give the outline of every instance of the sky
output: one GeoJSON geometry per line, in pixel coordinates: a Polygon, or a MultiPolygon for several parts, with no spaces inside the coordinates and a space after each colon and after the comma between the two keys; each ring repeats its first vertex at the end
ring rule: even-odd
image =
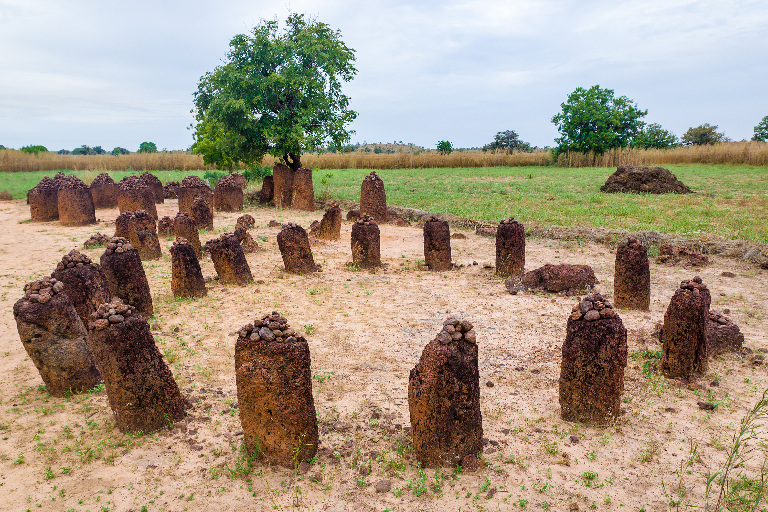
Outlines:
{"type": "Polygon", "coordinates": [[[660,124],[680,137],[688,128],[709,122],[733,140],[751,139],[754,127],[768,112],[768,2],[764,0],[657,0],[633,1],[599,0],[368,1],[252,0],[188,0],[112,2],[85,0],[0,0],[0,144],[10,148],[39,144],[53,150],[99,145],[108,151],[117,146],[135,151],[143,140],[155,142],[159,149],[186,149],[192,144],[193,94],[202,75],[223,63],[232,36],[248,32],[263,19],[285,19],[290,12],[306,13],[340,31],[343,42],[356,51],[357,77],[342,86],[358,116],[352,125],[352,142],[403,142],[434,148],[439,140],[449,140],[455,147],[478,147],[491,142],[497,132],[514,129],[524,141],[540,147],[553,145],[558,132],[551,120],[573,90],[597,85],[614,90],[648,111],[645,122],[660,124]]]}

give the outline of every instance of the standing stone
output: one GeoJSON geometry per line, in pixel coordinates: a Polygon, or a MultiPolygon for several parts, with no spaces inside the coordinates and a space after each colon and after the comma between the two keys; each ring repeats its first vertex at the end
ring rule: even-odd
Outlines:
{"type": "Polygon", "coordinates": [[[283,164],[276,164],[273,169],[274,202],[276,207],[281,208],[291,208],[292,203],[293,187],[294,171],[289,167],[283,164]]]}
{"type": "Polygon", "coordinates": [[[253,282],[253,277],[242,248],[236,236],[231,233],[224,233],[218,237],[210,240],[206,244],[206,248],[210,255],[221,284],[231,284],[244,285],[253,282]]]}
{"type": "Polygon", "coordinates": [[[164,199],[178,199],[178,190],[180,186],[180,182],[172,181],[165,184],[163,188],[164,190],[164,199]]]}
{"type": "Polygon", "coordinates": [[[690,280],[682,281],[679,289],[675,292],[665,313],[662,334],[662,348],[661,371],[667,378],[682,378],[686,379],[706,371],[707,367],[706,323],[711,300],[710,293],[706,285],[702,284],[701,278],[697,276],[690,280]]]}
{"type": "Polygon", "coordinates": [[[293,177],[291,207],[297,210],[314,211],[314,193],[312,171],[310,168],[303,167],[296,170],[293,177]]]}
{"type": "Polygon", "coordinates": [[[74,176],[67,176],[67,179],[59,182],[58,191],[58,214],[60,222],[65,226],[79,226],[96,223],[95,210],[93,203],[93,199],[89,189],[80,179],[74,176]]]}
{"type": "Polygon", "coordinates": [[[158,232],[158,237],[166,238],[175,236],[174,231],[174,219],[168,216],[163,216],[158,222],[157,228],[158,232]]]}
{"type": "Polygon", "coordinates": [[[91,183],[89,186],[95,209],[117,207],[118,185],[108,173],[100,173],[91,183]]]}
{"type": "Polygon", "coordinates": [[[424,224],[424,245],[425,265],[432,271],[446,271],[452,269],[451,256],[450,230],[448,222],[439,220],[436,216],[431,216],[424,224]]]}
{"type": "Polygon", "coordinates": [[[627,362],[627,332],[621,320],[612,307],[600,294],[593,294],[585,297],[579,304],[575,305],[567,323],[567,336],[562,348],[562,359],[559,383],[559,397],[562,418],[567,421],[582,422],[586,424],[605,424],[616,418],[620,413],[621,397],[624,387],[624,372],[627,362]]]}
{"type": "Polygon", "coordinates": [[[408,389],[408,398],[415,458],[426,467],[452,466],[462,463],[463,459],[474,456],[482,450],[483,438],[476,334],[471,323],[450,317],[444,321],[443,330],[424,348],[420,360],[410,373],[408,389]]]}
{"type": "Polygon", "coordinates": [[[31,220],[41,222],[58,220],[59,216],[58,211],[58,182],[46,176],[42,178],[40,182],[28,192],[27,199],[30,209],[31,220]]]}
{"type": "Polygon", "coordinates": [[[387,207],[385,190],[383,180],[377,176],[376,172],[372,171],[369,175],[364,178],[361,185],[360,206],[360,211],[361,215],[366,214],[374,218],[377,223],[383,223],[387,221],[387,207]]]}
{"type": "Polygon", "coordinates": [[[255,220],[253,216],[249,214],[245,214],[237,218],[236,227],[242,227],[247,230],[252,229],[255,225],[255,220]]]}
{"type": "Polygon", "coordinates": [[[245,189],[247,186],[247,179],[243,174],[239,173],[231,173],[230,175],[235,184],[241,188],[241,189],[245,189]]]}
{"type": "Polygon", "coordinates": [[[268,204],[274,200],[274,179],[272,175],[263,177],[262,187],[259,193],[259,202],[262,204],[268,204]]]}
{"type": "Polygon", "coordinates": [[[127,239],[116,237],[110,241],[100,259],[101,267],[109,285],[110,292],[113,298],[120,298],[123,302],[136,308],[138,312],[146,318],[150,318],[153,313],[153,305],[150,290],[144,269],[138,251],[131,245],[127,239]]]}
{"type": "Polygon", "coordinates": [[[59,397],[65,396],[69,392],[77,393],[91,389],[100,382],[101,378],[86,343],[86,329],[66,293],[62,293],[65,284],[56,279],[46,277],[39,281],[35,281],[27,284],[24,289],[25,295],[14,304],[13,311],[19,335],[27,353],[35,365],[50,394],[59,397]]]}
{"type": "Polygon", "coordinates": [[[131,226],[133,219],[133,212],[129,211],[122,211],[117,217],[115,221],[115,230],[114,237],[124,238],[129,239],[131,231],[131,226]]]}
{"type": "Polygon", "coordinates": [[[282,256],[286,271],[292,272],[300,274],[314,272],[320,270],[320,266],[315,264],[312,254],[307,233],[302,227],[294,223],[288,223],[283,226],[277,237],[278,246],[282,256]]]}
{"type": "Polygon", "coordinates": [[[351,234],[351,244],[353,264],[361,268],[377,268],[382,266],[380,252],[380,230],[373,217],[367,215],[363,215],[353,223],[351,234]]]}
{"type": "Polygon", "coordinates": [[[243,190],[238,181],[234,175],[226,175],[217,182],[214,189],[214,207],[216,211],[235,212],[243,210],[243,190]]]}
{"type": "Polygon", "coordinates": [[[496,275],[505,278],[515,277],[522,278],[524,273],[525,261],[525,234],[523,224],[513,218],[511,218],[501,221],[496,232],[496,275]]]}
{"type": "Polygon", "coordinates": [[[169,426],[185,417],[185,410],[191,406],[182,395],[170,371],[156,346],[148,323],[133,307],[117,300],[101,305],[91,318],[87,342],[102,373],[110,407],[113,412],[117,426],[122,433],[143,431],[147,433],[169,426]]]}
{"type": "Polygon", "coordinates": [[[133,246],[137,249],[142,260],[146,260],[159,259],[162,255],[161,249],[156,229],[156,221],[149,213],[143,210],[139,210],[134,213],[131,219],[128,239],[133,246]]]}
{"type": "Polygon", "coordinates": [[[177,238],[170,249],[172,264],[172,273],[171,288],[172,292],[175,297],[202,297],[207,295],[205,283],[196,253],[193,245],[183,238],[177,238]]]}
{"type": "Polygon", "coordinates": [[[305,338],[288,326],[286,318],[274,312],[241,328],[235,347],[235,363],[237,395],[246,451],[250,454],[256,454],[266,462],[291,468],[295,468],[302,462],[315,456],[319,443],[318,428],[312,392],[311,362],[308,344],[305,338]]]}
{"type": "Polygon", "coordinates": [[[195,175],[189,175],[183,179],[177,191],[179,211],[189,214],[194,219],[194,215],[192,208],[195,198],[199,197],[203,197],[211,211],[213,208],[213,193],[208,184],[199,177],[195,175]]]}
{"type": "Polygon", "coordinates": [[[179,212],[175,217],[173,223],[173,229],[176,238],[184,238],[194,247],[195,253],[198,258],[200,257],[202,248],[197,226],[194,220],[187,213],[179,212]]]}
{"type": "Polygon", "coordinates": [[[629,237],[626,244],[620,245],[617,249],[615,265],[614,286],[614,303],[616,307],[648,311],[650,307],[650,273],[647,249],[635,238],[629,237]]]}
{"type": "Polygon", "coordinates": [[[706,328],[707,352],[708,357],[712,357],[724,353],[730,352],[737,353],[741,352],[744,341],[744,336],[737,325],[733,321],[723,314],[716,310],[709,310],[706,328]]]}
{"type": "Polygon", "coordinates": [[[147,171],[139,176],[141,180],[151,191],[153,195],[154,201],[157,204],[164,204],[164,200],[165,196],[164,188],[160,179],[156,176],[147,171]]]}
{"type": "Polygon", "coordinates": [[[238,240],[245,254],[246,253],[251,253],[256,252],[259,248],[258,244],[252,236],[248,233],[247,229],[239,225],[236,228],[234,233],[238,240]]]}
{"type": "Polygon", "coordinates": [[[90,316],[102,303],[111,301],[111,295],[108,282],[99,264],[94,262],[87,256],[74,249],[64,256],[57,266],[51,277],[56,280],[63,283],[64,291],[71,301],[84,325],[88,325],[90,316]]]}
{"type": "Polygon", "coordinates": [[[122,179],[118,184],[118,207],[121,213],[126,211],[131,212],[142,210],[149,212],[156,220],[158,218],[157,211],[154,199],[154,195],[151,190],[138,176],[130,175],[122,179]]]}
{"type": "Polygon", "coordinates": [[[214,230],[213,219],[213,214],[209,204],[204,197],[200,196],[195,198],[191,207],[191,216],[194,220],[199,230],[200,229],[204,229],[210,231],[214,230]]]}
{"type": "Polygon", "coordinates": [[[337,241],[340,239],[341,219],[341,210],[337,204],[333,204],[325,213],[318,226],[312,234],[320,239],[331,241],[337,241]]]}

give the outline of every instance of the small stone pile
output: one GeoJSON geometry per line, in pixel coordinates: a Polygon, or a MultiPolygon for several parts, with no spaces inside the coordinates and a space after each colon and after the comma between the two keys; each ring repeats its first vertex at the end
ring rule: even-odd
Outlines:
{"type": "Polygon", "coordinates": [[[214,229],[213,218],[213,213],[207,200],[202,196],[198,196],[193,200],[191,208],[191,216],[194,220],[198,228],[208,230],[210,231],[214,229]]]}
{"type": "Polygon", "coordinates": [[[156,227],[156,220],[147,212],[143,210],[139,210],[133,213],[131,220],[129,234],[129,240],[134,247],[138,250],[142,260],[146,260],[159,259],[162,255],[156,227]]]}
{"type": "Polygon", "coordinates": [[[93,198],[89,189],[84,182],[75,176],[67,175],[66,179],[62,179],[58,184],[58,214],[60,222],[65,226],[78,226],[96,223],[95,210],[93,202],[93,198]]]}
{"type": "Polygon", "coordinates": [[[426,221],[423,229],[425,264],[432,271],[446,271],[452,269],[451,255],[450,229],[447,221],[442,221],[432,214],[426,221]]]}
{"type": "Polygon", "coordinates": [[[214,207],[216,211],[235,212],[243,210],[243,190],[235,176],[230,174],[222,177],[216,184],[214,189],[213,196],[214,207]]]}
{"type": "Polygon", "coordinates": [[[138,176],[130,175],[122,179],[118,184],[119,189],[118,194],[118,207],[121,212],[134,212],[140,210],[144,210],[150,213],[156,220],[158,216],[153,192],[138,176]]]}
{"type": "Polygon", "coordinates": [[[164,188],[160,179],[156,176],[147,171],[139,176],[140,179],[152,192],[155,204],[163,204],[165,196],[164,188]]]}
{"type": "Polygon", "coordinates": [[[245,285],[253,282],[253,277],[242,248],[236,236],[232,233],[224,233],[218,237],[210,240],[205,244],[206,249],[210,254],[221,284],[230,284],[245,285]]]}
{"type": "Polygon", "coordinates": [[[708,357],[712,357],[724,353],[730,352],[739,353],[742,348],[744,340],[744,336],[737,325],[725,315],[716,310],[709,310],[706,328],[707,352],[708,357]]]}
{"type": "Polygon", "coordinates": [[[289,326],[286,319],[276,311],[242,327],[239,331],[235,349],[235,362],[237,394],[246,452],[257,453],[267,462],[293,468],[301,461],[307,460],[316,454],[319,442],[318,428],[312,390],[311,361],[308,343],[304,337],[289,326]]]}
{"type": "Polygon", "coordinates": [[[38,221],[43,222],[47,221],[58,220],[59,216],[58,211],[58,182],[46,176],[42,178],[36,186],[29,190],[27,196],[27,200],[30,206],[30,213],[32,221],[38,221]]]}
{"type": "Polygon", "coordinates": [[[607,180],[600,190],[609,193],[646,193],[657,194],[672,193],[683,194],[692,193],[691,189],[684,184],[669,170],[659,167],[639,167],[626,164],[618,165],[616,171],[607,180]]]}
{"type": "Polygon", "coordinates": [[[522,278],[524,273],[525,261],[525,234],[523,224],[511,217],[501,221],[496,231],[496,276],[508,278],[513,277],[522,278]]]}
{"type": "Polygon", "coordinates": [[[213,193],[208,184],[199,177],[195,175],[189,175],[183,179],[177,191],[178,199],[179,211],[187,213],[193,218],[195,217],[192,208],[195,198],[202,196],[208,205],[209,209],[213,209],[213,193]]]}
{"type": "Polygon", "coordinates": [[[665,313],[662,334],[662,349],[661,370],[664,375],[670,378],[680,378],[687,379],[695,375],[705,372],[707,368],[706,324],[711,300],[710,292],[699,276],[695,276],[692,280],[683,280],[679,288],[675,292],[665,313]]]}
{"type": "Polygon", "coordinates": [[[181,394],[171,372],[157,348],[148,323],[133,307],[117,300],[102,304],[92,316],[87,341],[103,377],[109,403],[114,415],[117,426],[121,432],[149,432],[168,426],[185,417],[185,410],[191,406],[181,394]]]}
{"type": "Polygon", "coordinates": [[[660,246],[659,253],[656,259],[656,263],[664,263],[670,266],[675,265],[681,265],[685,267],[701,267],[705,266],[709,263],[708,256],[693,250],[687,248],[683,246],[675,246],[669,243],[665,243],[660,246]]]}
{"type": "Polygon", "coordinates": [[[382,266],[380,251],[380,229],[372,216],[363,215],[353,223],[351,234],[351,245],[353,264],[361,268],[377,268],[382,266]]]}
{"type": "Polygon", "coordinates": [[[616,253],[614,283],[614,303],[617,307],[647,311],[650,307],[650,271],[646,248],[635,237],[629,237],[626,243],[619,246],[616,253]]]}
{"type": "Polygon", "coordinates": [[[172,181],[163,186],[164,192],[164,199],[176,199],[178,196],[178,188],[180,187],[180,183],[176,181],[172,181]]]}
{"type": "Polygon", "coordinates": [[[164,216],[159,220],[157,225],[158,237],[165,238],[174,236],[174,219],[168,216],[164,216]]]}
{"type": "Polygon", "coordinates": [[[609,302],[598,293],[587,296],[574,306],[567,324],[567,336],[563,345],[559,392],[562,418],[567,421],[579,421],[588,424],[602,424],[612,421],[620,414],[621,397],[624,387],[624,372],[627,362],[627,330],[609,302]]]}
{"type": "Polygon", "coordinates": [[[86,343],[86,329],[64,289],[64,283],[54,278],[45,277],[41,280],[28,283],[24,288],[24,296],[13,305],[13,312],[19,335],[27,353],[35,365],[50,394],[59,397],[64,396],[68,392],[82,392],[92,388],[102,380],[86,343]]]}
{"type": "Polygon", "coordinates": [[[337,204],[333,204],[328,209],[321,220],[311,232],[309,233],[316,238],[331,241],[337,241],[340,239],[341,219],[341,210],[337,204]]]}
{"type": "Polygon", "coordinates": [[[360,206],[360,211],[361,215],[366,214],[374,218],[377,223],[383,223],[387,221],[387,204],[384,184],[382,179],[373,170],[369,175],[364,178],[361,185],[360,206]]]}
{"type": "Polygon", "coordinates": [[[136,308],[138,312],[146,318],[152,317],[153,311],[153,303],[147,278],[138,252],[125,238],[116,237],[106,244],[105,250],[100,259],[100,264],[109,285],[110,292],[113,298],[119,298],[124,302],[136,308]]]}
{"type": "Polygon", "coordinates": [[[279,208],[291,208],[293,192],[293,185],[294,171],[289,167],[283,164],[276,164],[273,168],[273,190],[275,206],[279,208]]]}
{"type": "Polygon", "coordinates": [[[200,257],[202,248],[197,226],[194,220],[186,212],[178,212],[173,221],[173,231],[176,238],[184,238],[194,247],[196,256],[200,257]]]}
{"type": "Polygon", "coordinates": [[[483,448],[483,432],[480,405],[480,394],[477,337],[470,321],[449,317],[443,323],[442,330],[424,349],[419,361],[409,374],[408,396],[414,455],[426,467],[454,466],[460,464],[465,467],[473,467],[471,460],[483,448]]]}
{"type": "MultiPolygon", "coordinates": [[[[546,264],[544,266],[524,274],[520,286],[524,289],[531,290],[542,289],[548,292],[562,292],[569,296],[584,290],[592,289],[598,282],[593,270],[589,265],[560,264],[556,265],[546,264]]],[[[508,279],[505,284],[510,292],[514,292],[514,286],[508,279]]]]}
{"type": "Polygon", "coordinates": [[[252,229],[255,225],[255,220],[253,216],[249,214],[245,214],[237,218],[236,227],[242,227],[245,229],[252,229]]]}
{"type": "Polygon", "coordinates": [[[308,236],[304,228],[294,223],[287,223],[282,228],[277,237],[278,246],[285,266],[286,271],[301,274],[313,272],[320,270],[320,266],[315,264],[310,245],[308,236]]]}
{"type": "Polygon", "coordinates": [[[274,200],[274,179],[272,175],[264,177],[261,190],[260,190],[258,195],[260,204],[268,204],[274,200]]]}
{"type": "Polygon", "coordinates": [[[58,281],[58,286],[63,285],[68,296],[84,325],[88,325],[89,318],[99,305],[112,299],[108,281],[99,264],[93,261],[87,256],[74,249],[64,256],[57,265],[51,277],[58,281]]]}
{"type": "Polygon", "coordinates": [[[207,295],[205,283],[194,246],[189,241],[184,238],[179,237],[174,242],[170,250],[172,261],[172,273],[171,288],[172,292],[175,297],[201,297],[207,295]]]}
{"type": "Polygon", "coordinates": [[[255,239],[248,233],[247,229],[243,227],[238,225],[235,230],[234,233],[240,243],[242,248],[245,253],[251,253],[256,252],[259,248],[259,246],[255,239]]]}
{"type": "Polygon", "coordinates": [[[304,167],[298,169],[294,172],[292,186],[292,193],[291,208],[299,210],[310,211],[314,211],[314,194],[312,169],[304,167]]]}
{"type": "Polygon", "coordinates": [[[89,187],[95,208],[111,208],[117,206],[118,186],[112,177],[107,173],[100,173],[91,183],[89,187]]]}
{"type": "Polygon", "coordinates": [[[84,248],[88,249],[91,248],[103,246],[112,238],[109,236],[98,232],[91,235],[84,243],[84,248]]]}

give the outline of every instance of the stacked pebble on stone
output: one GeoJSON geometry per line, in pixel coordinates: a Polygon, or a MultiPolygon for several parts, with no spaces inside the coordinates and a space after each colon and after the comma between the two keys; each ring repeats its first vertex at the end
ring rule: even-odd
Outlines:
{"type": "Polygon", "coordinates": [[[477,338],[472,323],[449,316],[443,323],[442,330],[424,349],[418,363],[409,374],[408,397],[414,454],[417,460],[426,467],[454,466],[458,463],[467,468],[475,465],[471,461],[483,448],[483,433],[480,397],[477,338]]]}
{"type": "Polygon", "coordinates": [[[298,210],[310,211],[314,211],[314,193],[312,171],[310,168],[303,167],[296,170],[293,175],[292,188],[291,208],[298,210]]]}
{"type": "Polygon", "coordinates": [[[267,462],[292,468],[315,455],[319,444],[318,428],[312,391],[311,361],[308,343],[304,337],[289,326],[285,317],[274,312],[244,326],[239,330],[235,350],[235,363],[237,394],[246,450],[249,454],[256,452],[267,462]]]}
{"type": "Polygon", "coordinates": [[[679,289],[675,292],[665,313],[662,334],[662,348],[661,371],[666,377],[687,379],[706,372],[707,367],[707,359],[706,326],[711,299],[709,290],[700,277],[696,276],[691,280],[682,281],[679,289]]]}
{"type": "Polygon", "coordinates": [[[171,288],[172,292],[175,297],[201,297],[207,295],[205,283],[194,246],[189,241],[184,238],[177,238],[170,249],[172,264],[172,273],[171,288]]]}
{"type": "Polygon", "coordinates": [[[621,397],[624,387],[624,372],[627,362],[627,332],[621,320],[610,303],[599,294],[595,293],[587,296],[574,306],[567,324],[567,336],[562,348],[562,358],[559,385],[559,397],[562,418],[567,421],[578,421],[588,424],[605,424],[616,418],[620,413],[621,397]]]}
{"type": "Polygon", "coordinates": [[[194,220],[186,212],[178,212],[173,221],[173,231],[176,238],[184,238],[194,247],[196,256],[199,258],[201,254],[202,247],[197,226],[194,220]]]}
{"type": "Polygon", "coordinates": [[[207,200],[204,197],[200,196],[194,199],[191,208],[191,216],[199,229],[204,229],[210,231],[214,229],[213,218],[213,213],[207,200]]]}
{"type": "Polygon", "coordinates": [[[84,325],[88,325],[89,318],[99,305],[112,299],[108,282],[99,264],[93,261],[87,256],[74,249],[64,255],[51,276],[64,286],[65,291],[82,321],[84,325]]]}
{"type": "Polygon", "coordinates": [[[222,177],[216,184],[214,189],[213,196],[214,207],[216,211],[233,212],[242,211],[243,207],[243,190],[235,176],[230,174],[222,177]]]}
{"type": "Polygon", "coordinates": [[[368,215],[363,215],[356,220],[352,227],[351,234],[351,247],[353,264],[361,268],[377,268],[382,266],[380,251],[380,231],[378,226],[373,217],[368,215]]]}
{"type": "Polygon", "coordinates": [[[436,216],[432,215],[426,221],[423,227],[425,264],[432,271],[446,271],[452,269],[450,231],[448,222],[439,220],[436,216]]]}
{"type": "Polygon", "coordinates": [[[377,223],[383,223],[387,221],[387,204],[384,183],[374,170],[369,175],[364,178],[361,185],[360,206],[359,210],[361,215],[366,214],[373,217],[377,223]]]}
{"type": "Polygon", "coordinates": [[[178,198],[178,205],[179,211],[189,214],[194,219],[192,208],[195,198],[202,196],[212,211],[213,205],[213,193],[208,184],[199,177],[195,175],[189,175],[184,178],[177,190],[178,198]]]}
{"type": "Polygon", "coordinates": [[[103,246],[107,244],[111,238],[110,236],[98,232],[91,235],[84,243],[84,248],[88,249],[91,248],[103,246]]]}
{"type": "Polygon", "coordinates": [[[118,186],[112,177],[107,173],[100,173],[91,183],[89,187],[95,208],[109,208],[117,206],[118,186]]]}
{"type": "Polygon", "coordinates": [[[232,233],[223,233],[223,234],[206,242],[205,248],[210,255],[221,284],[231,284],[244,285],[253,282],[253,277],[242,248],[236,236],[232,233]]]}
{"type": "Polygon", "coordinates": [[[96,223],[95,210],[93,202],[93,198],[89,189],[81,179],[67,174],[66,179],[59,180],[57,197],[58,207],[58,217],[63,226],[78,226],[96,223]]]}
{"type": "Polygon", "coordinates": [[[134,212],[140,210],[144,210],[150,213],[156,220],[158,217],[153,191],[137,176],[133,175],[129,175],[122,179],[118,184],[118,207],[121,212],[134,212]]]}
{"type": "Polygon", "coordinates": [[[153,315],[153,303],[147,278],[138,251],[124,238],[116,237],[106,244],[105,250],[100,259],[101,268],[105,275],[113,298],[119,298],[124,302],[134,307],[147,319],[153,315]]]}
{"type": "Polygon", "coordinates": [[[301,226],[294,223],[286,223],[282,228],[277,237],[278,246],[285,266],[286,271],[301,274],[314,272],[320,270],[320,266],[315,264],[310,245],[308,236],[305,230],[301,226]]]}
{"type": "Polygon", "coordinates": [[[152,192],[155,204],[163,204],[165,196],[164,189],[161,181],[158,177],[147,171],[139,176],[141,180],[152,192]]]}
{"type": "Polygon", "coordinates": [[[279,208],[291,208],[293,189],[293,183],[294,171],[286,165],[282,164],[276,164],[273,168],[273,195],[275,206],[279,208]]]}
{"type": "Polygon", "coordinates": [[[513,277],[521,279],[524,273],[525,261],[525,237],[524,226],[518,221],[513,218],[509,218],[501,221],[496,232],[496,275],[502,277],[509,278],[513,277]]]}
{"type": "Polygon", "coordinates": [[[650,307],[650,271],[647,250],[635,237],[629,237],[626,243],[619,246],[616,253],[614,283],[614,303],[616,307],[648,311],[650,307]]]}
{"type": "Polygon", "coordinates": [[[163,238],[171,237],[175,236],[174,229],[174,219],[168,216],[164,216],[159,220],[157,225],[158,237],[163,238]]]}
{"type": "Polygon", "coordinates": [[[48,221],[58,220],[59,216],[58,211],[58,182],[46,176],[41,179],[39,183],[28,192],[27,199],[30,209],[31,220],[43,222],[48,221]]]}

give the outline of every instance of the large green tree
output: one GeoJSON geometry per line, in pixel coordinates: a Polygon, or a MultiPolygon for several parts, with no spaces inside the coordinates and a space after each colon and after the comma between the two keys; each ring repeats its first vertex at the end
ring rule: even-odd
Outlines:
{"type": "Polygon", "coordinates": [[[653,123],[644,127],[634,138],[631,142],[632,147],[647,149],[667,149],[677,146],[679,143],[677,136],[673,133],[663,128],[658,123],[653,123]]]}
{"type": "Polygon", "coordinates": [[[568,96],[567,101],[561,104],[561,112],[552,117],[552,122],[556,124],[561,136],[555,140],[557,146],[554,153],[559,154],[567,151],[603,153],[609,149],[629,146],[634,137],[642,130],[644,123],[641,118],[647,115],[647,110],[642,110],[631,100],[625,96],[615,98],[613,89],[604,89],[597,85],[588,89],[578,88],[568,96]]]}
{"type": "Polygon", "coordinates": [[[157,153],[158,149],[155,143],[150,141],[150,142],[145,141],[140,144],[138,151],[137,149],[138,154],[139,153],[157,153]]]}
{"type": "Polygon", "coordinates": [[[694,127],[689,128],[682,137],[681,140],[684,145],[713,145],[719,143],[729,141],[725,134],[717,131],[718,126],[705,123],[704,124],[694,127]]]}
{"type": "Polygon", "coordinates": [[[754,128],[754,135],[752,139],[754,141],[760,141],[764,142],[768,141],[768,116],[765,116],[754,128]]]}
{"type": "Polygon", "coordinates": [[[502,132],[498,132],[494,137],[494,141],[482,147],[482,151],[506,151],[510,152],[515,150],[522,151],[531,151],[531,147],[529,143],[522,141],[514,130],[507,130],[502,132]]]}
{"type": "Polygon", "coordinates": [[[240,162],[250,165],[261,160],[267,154],[274,156],[293,169],[301,167],[301,154],[323,150],[327,146],[340,147],[349,142],[350,133],[346,127],[358,114],[349,108],[349,98],[341,92],[341,83],[350,81],[356,73],[354,51],[344,44],[339,31],[313,19],[306,19],[303,14],[291,13],[282,30],[277,20],[263,21],[248,34],[239,34],[232,39],[224,64],[201,77],[194,98],[196,123],[192,150],[203,155],[205,162],[227,167],[240,162]]]}

